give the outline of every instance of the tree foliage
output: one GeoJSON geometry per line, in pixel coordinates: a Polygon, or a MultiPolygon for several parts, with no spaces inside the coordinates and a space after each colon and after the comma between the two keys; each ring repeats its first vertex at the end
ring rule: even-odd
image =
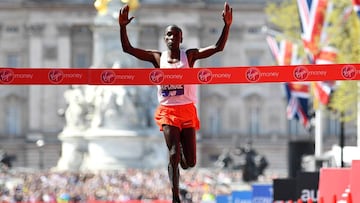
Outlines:
{"type": "MultiPolygon", "coordinates": [[[[360,20],[354,11],[349,16],[348,12],[352,10],[351,1],[343,0],[337,0],[335,5],[334,10],[331,14],[329,19],[335,26],[329,27],[329,32],[331,35],[331,42],[338,50],[337,63],[343,64],[352,63],[360,63],[360,43],[359,39],[360,33],[360,20]]],[[[344,116],[341,118],[344,122],[353,120],[357,118],[357,105],[359,97],[358,86],[358,81],[339,81],[336,89],[333,94],[333,98],[330,103],[329,107],[339,114],[343,113],[344,116]]]]}
{"type": "MultiPolygon", "coordinates": [[[[360,19],[353,10],[351,1],[347,0],[329,0],[329,2],[333,7],[332,11],[326,16],[326,18],[328,25],[324,30],[327,34],[328,40],[326,45],[330,45],[338,49],[338,54],[336,63],[341,64],[360,63],[360,19]]],[[[283,34],[285,36],[296,41],[301,41],[300,30],[300,23],[296,0],[285,0],[280,4],[271,3],[264,9],[268,17],[270,25],[280,30],[283,34]]],[[[347,122],[357,118],[357,104],[360,97],[358,90],[359,86],[357,81],[338,81],[337,86],[332,96],[331,101],[328,107],[337,116],[343,121],[347,122]]],[[[325,44],[320,44],[319,46],[325,46],[325,44]]],[[[300,47],[303,44],[299,44],[300,47]]]]}
{"type": "Polygon", "coordinates": [[[280,30],[283,34],[285,36],[295,41],[300,41],[300,27],[298,10],[297,9],[296,0],[286,0],[279,4],[272,3],[268,5],[265,9],[266,14],[267,14],[270,25],[269,26],[280,30]]]}

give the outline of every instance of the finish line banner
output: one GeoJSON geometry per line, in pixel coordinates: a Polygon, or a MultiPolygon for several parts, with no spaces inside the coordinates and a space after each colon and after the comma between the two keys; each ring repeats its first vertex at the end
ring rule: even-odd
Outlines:
{"type": "Polygon", "coordinates": [[[197,68],[182,69],[126,68],[117,69],[101,68],[86,68],[81,69],[77,68],[8,68],[6,67],[0,68],[0,85],[68,85],[72,84],[85,85],[151,85],[174,84],[224,84],[257,83],[290,82],[349,80],[360,80],[360,64],[327,64],[325,65],[308,65],[286,66],[267,66],[251,67],[247,66],[239,67],[219,67],[197,68]]]}

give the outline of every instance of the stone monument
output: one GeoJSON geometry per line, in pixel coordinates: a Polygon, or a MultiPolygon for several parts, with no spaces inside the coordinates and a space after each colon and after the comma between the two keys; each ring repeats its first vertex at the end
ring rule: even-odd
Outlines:
{"type": "MultiPolygon", "coordinates": [[[[165,167],[167,163],[167,150],[161,133],[153,120],[153,116],[157,103],[155,86],[104,86],[73,85],[63,94],[68,104],[65,114],[66,125],[58,137],[62,142],[62,154],[57,166],[57,170],[115,170],[125,168],[150,168],[165,167]]],[[[107,67],[118,68],[135,66],[135,59],[123,53],[120,43],[117,17],[121,5],[120,1],[110,1],[106,15],[99,15],[95,18],[93,31],[94,35],[94,54],[93,67],[107,67]]],[[[137,39],[137,29],[129,29],[132,43],[136,45],[137,39]]]]}

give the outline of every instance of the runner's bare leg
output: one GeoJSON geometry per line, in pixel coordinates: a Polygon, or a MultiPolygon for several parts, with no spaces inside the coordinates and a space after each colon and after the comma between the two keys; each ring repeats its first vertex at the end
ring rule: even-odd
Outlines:
{"type": "Polygon", "coordinates": [[[173,199],[172,203],[180,203],[179,192],[179,173],[180,151],[180,129],[176,127],[167,125],[163,125],[163,131],[165,139],[169,152],[169,156],[168,173],[169,177],[172,187],[173,199]]]}
{"type": "Polygon", "coordinates": [[[189,168],[190,167],[194,167],[196,164],[196,132],[195,128],[185,128],[183,129],[182,129],[180,137],[181,147],[181,155],[182,155],[180,163],[182,168],[185,169],[189,168]]]}

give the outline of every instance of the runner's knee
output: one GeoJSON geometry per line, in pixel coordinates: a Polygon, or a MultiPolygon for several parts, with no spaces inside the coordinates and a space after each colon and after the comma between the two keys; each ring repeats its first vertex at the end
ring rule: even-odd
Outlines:
{"type": "Polygon", "coordinates": [[[196,157],[195,159],[193,158],[189,159],[186,159],[186,162],[189,167],[195,167],[196,163],[196,157]]]}
{"type": "Polygon", "coordinates": [[[175,164],[179,163],[180,158],[180,154],[179,154],[177,149],[175,145],[174,145],[170,147],[169,152],[169,158],[171,163],[175,164]]]}

